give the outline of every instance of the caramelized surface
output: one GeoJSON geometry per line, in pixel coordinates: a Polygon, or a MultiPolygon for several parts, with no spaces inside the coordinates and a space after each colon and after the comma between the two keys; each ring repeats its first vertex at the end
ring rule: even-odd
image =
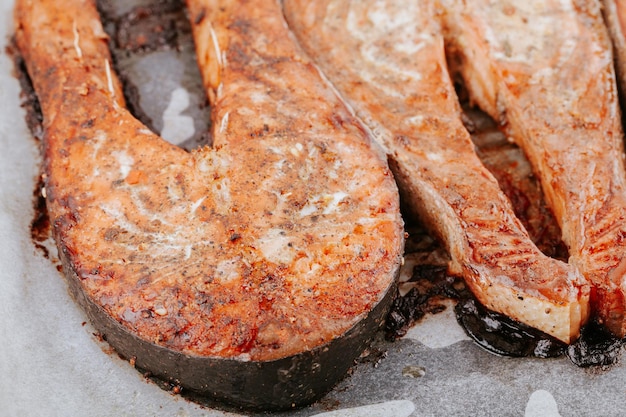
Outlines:
{"type": "Polygon", "coordinates": [[[447,69],[442,31],[437,22],[437,4],[433,1],[410,2],[376,1],[349,2],[328,0],[324,1],[285,0],[286,17],[300,42],[371,130],[390,157],[396,178],[407,201],[431,229],[445,242],[452,259],[451,270],[463,276],[476,297],[489,308],[535,327],[568,343],[577,337],[581,325],[587,319],[589,288],[574,267],[547,257],[538,250],[513,212],[510,203],[491,174],[481,163],[462,121],[459,105],[447,69]]]}
{"type": "Polygon", "coordinates": [[[113,72],[105,35],[93,2],[80,0],[58,2],[26,0],[16,2],[17,38],[42,106],[45,132],[45,162],[47,203],[56,239],[70,278],[79,280],[82,291],[130,333],[159,346],[190,355],[260,360],[281,358],[322,345],[345,333],[368,314],[391,288],[401,262],[403,238],[397,191],[385,160],[362,127],[291,41],[276,2],[223,1],[218,9],[209,2],[190,2],[200,60],[214,106],[214,147],[188,153],[161,140],[125,111],[119,82],[113,72]]]}

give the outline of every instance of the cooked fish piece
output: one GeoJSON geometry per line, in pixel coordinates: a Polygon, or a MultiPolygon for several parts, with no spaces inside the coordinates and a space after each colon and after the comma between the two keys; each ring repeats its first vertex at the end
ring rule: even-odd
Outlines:
{"type": "Polygon", "coordinates": [[[626,289],[626,209],[623,133],[610,42],[598,5],[595,1],[580,2],[531,0],[522,2],[476,0],[470,1],[442,0],[447,37],[454,64],[464,79],[472,100],[502,124],[508,135],[524,150],[541,182],[547,200],[561,226],[563,239],[569,250],[570,262],[580,270],[593,286],[591,306],[599,321],[618,336],[626,335],[624,296],[626,289]]]}
{"type": "Polygon", "coordinates": [[[47,203],[55,237],[71,291],[106,340],[137,367],[187,389],[250,408],[285,409],[311,402],[329,390],[346,372],[380,326],[392,299],[402,257],[404,236],[397,189],[383,153],[289,36],[277,1],[189,1],[199,54],[213,106],[214,146],[189,153],[171,145],[148,130],[125,109],[120,83],[112,68],[105,35],[93,0],[18,0],[15,11],[17,41],[42,106],[45,132],[44,151],[47,203]]]}
{"type": "Polygon", "coordinates": [[[436,22],[436,5],[434,1],[406,2],[400,3],[391,1],[285,0],[284,5],[287,20],[299,41],[362,120],[366,123],[387,152],[404,197],[433,231],[445,242],[452,259],[450,270],[463,276],[477,298],[487,307],[537,328],[567,343],[576,339],[588,313],[589,288],[576,269],[542,254],[530,239],[495,180],[476,155],[469,134],[462,123],[460,108],[447,69],[441,29],[436,22]]]}

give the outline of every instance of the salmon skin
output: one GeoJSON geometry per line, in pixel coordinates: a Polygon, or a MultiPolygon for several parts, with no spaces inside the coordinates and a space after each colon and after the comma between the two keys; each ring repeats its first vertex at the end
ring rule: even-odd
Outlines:
{"type": "Polygon", "coordinates": [[[381,325],[392,300],[403,252],[404,236],[397,188],[384,156],[364,128],[290,38],[277,1],[188,1],[200,62],[212,103],[214,147],[187,152],[166,142],[140,124],[125,108],[120,84],[112,68],[107,43],[93,0],[50,1],[18,0],[15,11],[17,41],[42,106],[45,134],[44,145],[47,203],[55,237],[71,291],[106,340],[137,367],[184,388],[242,407],[258,409],[287,409],[315,401],[342,378],[381,325]]]}
{"type": "Polygon", "coordinates": [[[499,122],[510,136],[524,151],[541,181],[545,196],[561,227],[563,240],[569,249],[570,263],[576,266],[592,285],[591,307],[599,322],[621,338],[626,335],[625,307],[626,277],[626,208],[623,134],[610,41],[596,1],[543,1],[507,2],[442,0],[444,18],[452,60],[464,79],[472,100],[499,122]]]}
{"type": "Polygon", "coordinates": [[[405,199],[432,231],[444,242],[451,256],[450,271],[462,275],[476,297],[488,308],[507,315],[568,343],[576,339],[588,315],[589,287],[574,267],[545,256],[532,242],[494,178],[481,163],[461,119],[460,107],[447,70],[442,30],[437,22],[437,5],[435,1],[395,2],[391,1],[285,0],[284,7],[287,20],[302,46],[318,64],[355,112],[370,128],[378,141],[386,150],[405,199]]]}

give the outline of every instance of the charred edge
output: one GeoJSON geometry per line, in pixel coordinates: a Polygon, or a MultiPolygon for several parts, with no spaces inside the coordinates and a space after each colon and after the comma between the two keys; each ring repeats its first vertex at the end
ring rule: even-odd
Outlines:
{"type": "Polygon", "coordinates": [[[21,107],[25,109],[26,114],[25,119],[28,128],[35,139],[40,143],[43,136],[43,115],[39,101],[34,89],[31,78],[28,73],[24,59],[17,46],[15,37],[12,37],[5,50],[6,54],[11,57],[14,65],[13,74],[18,80],[21,88],[20,96],[21,100],[21,107]]]}
{"type": "MultiPolygon", "coordinates": [[[[20,94],[21,106],[25,111],[25,119],[27,126],[37,143],[40,153],[42,152],[43,126],[43,116],[40,104],[32,83],[32,81],[27,71],[25,62],[17,47],[15,37],[12,37],[5,50],[6,54],[13,60],[13,75],[18,79],[21,89],[20,94]]],[[[36,248],[41,251],[44,257],[49,258],[49,251],[42,243],[50,237],[51,228],[49,216],[47,211],[46,202],[43,192],[45,185],[42,174],[42,168],[40,165],[38,178],[34,185],[33,194],[33,217],[30,224],[30,230],[31,240],[36,248]]]]}
{"type": "Polygon", "coordinates": [[[546,358],[563,356],[566,345],[554,338],[540,331],[523,324],[503,315],[489,310],[482,306],[468,291],[457,305],[455,309],[458,322],[464,329],[467,335],[481,347],[490,352],[500,356],[523,357],[535,357],[546,358]]]}
{"type": "Polygon", "coordinates": [[[181,46],[179,42],[180,33],[191,33],[191,27],[185,16],[185,6],[182,0],[168,0],[157,2],[148,6],[139,6],[134,8],[129,12],[120,16],[116,15],[114,6],[110,0],[98,0],[97,5],[105,29],[111,40],[111,49],[128,54],[153,52],[158,50],[171,49],[179,50],[181,46]]]}
{"type": "Polygon", "coordinates": [[[33,193],[33,203],[34,211],[33,218],[30,225],[31,239],[36,248],[40,250],[46,258],[49,258],[49,251],[42,243],[50,237],[51,227],[50,220],[46,205],[46,201],[42,193],[44,182],[40,175],[39,179],[36,183],[33,193]]]}
{"type": "MultiPolygon", "coordinates": [[[[153,121],[142,108],[140,103],[141,101],[139,90],[135,84],[127,77],[115,69],[123,87],[123,92],[127,107],[131,114],[153,132],[156,132],[153,121]]],[[[115,63],[114,66],[118,66],[115,63]]]]}
{"type": "Polygon", "coordinates": [[[410,290],[405,296],[395,298],[386,321],[386,339],[395,340],[405,335],[408,329],[427,314],[436,314],[446,309],[440,302],[445,298],[458,300],[461,296],[459,289],[464,288],[460,278],[449,275],[445,266],[425,265],[416,265],[410,282],[416,282],[416,287],[410,290]]]}
{"type": "Polygon", "coordinates": [[[612,335],[596,322],[591,322],[581,329],[581,336],[576,342],[568,346],[544,333],[513,320],[508,317],[489,310],[482,306],[471,294],[466,293],[455,309],[457,319],[468,335],[480,346],[489,352],[502,356],[551,358],[566,355],[572,363],[579,367],[597,367],[607,370],[613,365],[617,364],[620,359],[624,341],[612,335]]]}

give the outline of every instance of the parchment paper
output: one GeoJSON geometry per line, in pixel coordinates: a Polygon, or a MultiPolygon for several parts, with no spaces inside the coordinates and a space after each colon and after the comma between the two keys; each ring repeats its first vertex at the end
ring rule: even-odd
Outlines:
{"type": "MultiPolygon", "coordinates": [[[[12,30],[12,0],[0,0],[0,195],[0,416],[214,416],[237,415],[206,408],[160,388],[147,380],[128,363],[119,359],[106,343],[99,340],[83,313],[70,298],[52,250],[48,258],[32,244],[29,228],[33,215],[33,196],[40,160],[36,144],[26,126],[20,104],[18,83],[12,74],[13,66],[4,49],[12,30]]],[[[390,417],[425,416],[616,416],[626,414],[626,368],[620,364],[607,370],[577,368],[566,359],[515,359],[498,357],[484,351],[466,338],[449,308],[444,313],[425,318],[402,339],[394,343],[379,340],[372,350],[382,353],[377,361],[367,361],[355,367],[354,372],[322,400],[310,407],[281,415],[370,416],[390,417]]],[[[167,81],[157,80],[155,85],[163,86],[163,101],[150,110],[159,130],[173,142],[185,142],[200,128],[186,111],[193,106],[194,96],[184,84],[185,69],[174,63],[167,81]],[[172,71],[180,71],[179,83],[172,71]]],[[[133,68],[142,77],[142,68],[156,67],[144,61],[133,68]]],[[[143,77],[149,82],[152,76],[146,72],[143,77]]],[[[177,57],[173,50],[166,60],[177,57]]]]}

